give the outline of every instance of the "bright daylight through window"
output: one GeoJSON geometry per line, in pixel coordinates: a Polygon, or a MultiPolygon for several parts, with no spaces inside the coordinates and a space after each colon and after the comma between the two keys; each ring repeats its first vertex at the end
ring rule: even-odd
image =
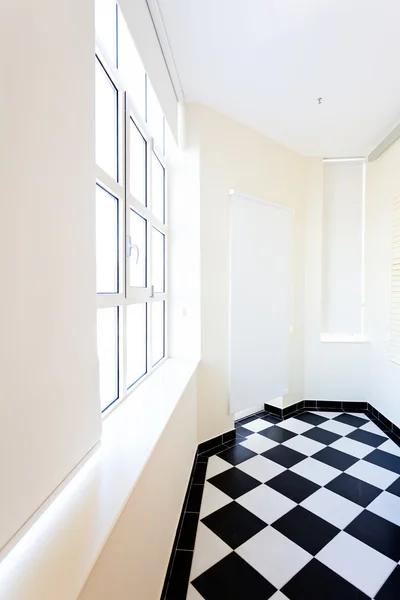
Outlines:
{"type": "Polygon", "coordinates": [[[166,267],[167,232],[166,219],[165,120],[158,101],[143,66],[122,13],[117,4],[111,0],[96,0],[96,219],[97,283],[97,331],[100,372],[100,394],[102,411],[124,396],[166,356],[166,304],[167,300],[166,267]]]}

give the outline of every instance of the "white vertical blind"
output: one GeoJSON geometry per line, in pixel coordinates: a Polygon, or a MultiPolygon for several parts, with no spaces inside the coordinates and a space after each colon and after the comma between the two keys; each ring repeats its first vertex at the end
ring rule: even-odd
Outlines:
{"type": "Polygon", "coordinates": [[[394,199],[392,205],[392,248],[391,271],[391,310],[390,333],[390,357],[393,362],[400,364],[400,196],[394,199]]]}
{"type": "Polygon", "coordinates": [[[322,260],[322,332],[337,334],[363,334],[362,314],[363,296],[363,229],[364,177],[365,161],[350,161],[324,162],[323,169],[323,237],[322,260]]]}
{"type": "Polygon", "coordinates": [[[231,245],[230,264],[231,270],[230,293],[230,411],[234,413],[256,404],[269,401],[288,392],[288,374],[290,322],[290,257],[292,222],[292,211],[285,207],[272,204],[232,192],[231,223],[231,245]]]}

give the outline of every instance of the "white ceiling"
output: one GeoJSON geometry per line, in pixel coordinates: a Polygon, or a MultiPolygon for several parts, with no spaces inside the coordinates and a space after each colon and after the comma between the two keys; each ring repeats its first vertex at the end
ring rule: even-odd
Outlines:
{"type": "Polygon", "coordinates": [[[306,155],[330,157],[367,155],[400,120],[400,0],[157,0],[183,91],[185,100],[202,102],[232,117],[306,155]],[[316,101],[319,96],[324,97],[321,105],[316,101]]]}

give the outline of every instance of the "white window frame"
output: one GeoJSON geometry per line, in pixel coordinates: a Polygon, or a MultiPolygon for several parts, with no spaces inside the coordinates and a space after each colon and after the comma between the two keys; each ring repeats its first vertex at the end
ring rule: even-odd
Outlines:
{"type": "Polygon", "coordinates": [[[143,381],[168,358],[168,321],[167,317],[168,289],[168,246],[167,169],[164,152],[155,142],[148,125],[140,116],[133,99],[129,97],[117,67],[111,61],[102,47],[101,41],[96,37],[96,61],[98,60],[117,90],[118,98],[118,144],[117,181],[96,164],[96,183],[118,199],[118,293],[97,293],[97,309],[117,308],[118,314],[118,397],[102,409],[103,413],[127,397],[143,381]],[[147,368],[145,374],[128,387],[127,374],[127,306],[145,302],[147,318],[147,368]],[[129,274],[130,276],[129,261],[132,259],[127,257],[127,237],[130,233],[129,224],[129,212],[131,207],[147,221],[147,288],[130,287],[129,274]],[[130,193],[129,155],[130,139],[130,118],[145,138],[147,146],[147,170],[146,181],[147,207],[130,193]],[[153,151],[164,170],[164,224],[151,212],[151,169],[153,151]],[[153,226],[164,235],[164,292],[154,293],[152,283],[152,230],[153,226]],[[163,357],[153,365],[152,356],[152,302],[164,301],[164,348],[163,357]]]}

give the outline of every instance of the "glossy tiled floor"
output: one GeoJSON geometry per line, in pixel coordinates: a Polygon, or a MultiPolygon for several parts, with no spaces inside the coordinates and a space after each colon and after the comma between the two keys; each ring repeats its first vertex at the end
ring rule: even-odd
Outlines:
{"type": "Polygon", "coordinates": [[[207,460],[207,453],[197,463],[175,557],[176,567],[167,598],[194,600],[358,600],[366,599],[393,600],[400,598],[400,448],[363,413],[306,412],[282,422],[265,416],[246,423],[237,429],[237,438],[207,460]],[[177,583],[186,566],[190,570],[189,587],[184,582],[184,594],[177,583]]]}

